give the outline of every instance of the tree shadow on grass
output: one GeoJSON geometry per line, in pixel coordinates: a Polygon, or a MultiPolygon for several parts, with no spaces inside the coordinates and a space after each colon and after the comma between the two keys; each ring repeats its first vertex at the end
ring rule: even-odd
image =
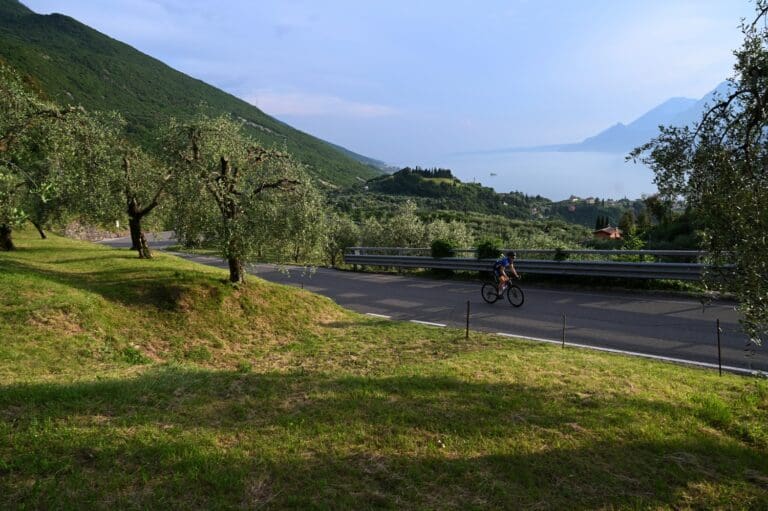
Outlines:
{"type": "Polygon", "coordinates": [[[619,394],[599,395],[513,383],[472,382],[445,376],[340,377],[320,374],[254,374],[168,369],[152,370],[134,378],[71,384],[17,384],[0,387],[0,489],[14,505],[49,507],[63,492],[71,494],[73,503],[140,508],[166,506],[192,508],[258,507],[304,509],[418,508],[423,509],[560,509],[694,507],[764,508],[768,503],[766,447],[747,444],[697,419],[695,407],[688,403],[675,404],[619,394]]]}
{"type": "MultiPolygon", "coordinates": [[[[3,261],[1,267],[19,275],[26,275],[33,279],[45,278],[53,282],[92,293],[97,293],[107,300],[131,307],[147,307],[167,311],[179,310],[181,298],[188,292],[199,289],[206,284],[200,280],[190,280],[181,276],[175,269],[154,267],[125,269],[114,268],[100,271],[70,272],[41,268],[16,261],[3,261]]],[[[209,285],[207,291],[219,286],[219,281],[206,275],[209,285]]],[[[81,262],[90,260],[89,257],[75,260],[81,262]]],[[[101,259],[93,257],[94,261],[101,259]]]]}

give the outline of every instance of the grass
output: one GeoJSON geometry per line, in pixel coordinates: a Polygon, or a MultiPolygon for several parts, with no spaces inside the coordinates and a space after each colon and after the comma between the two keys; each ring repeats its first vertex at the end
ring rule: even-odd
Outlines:
{"type": "Polygon", "coordinates": [[[593,352],[572,350],[475,334],[466,342],[462,332],[379,320],[353,314],[314,294],[254,279],[239,289],[224,283],[226,273],[162,254],[152,261],[139,261],[132,253],[56,238],[43,242],[24,232],[17,237],[19,251],[0,254],[0,507],[25,509],[255,509],[768,509],[768,384],[764,381],[593,352]]]}

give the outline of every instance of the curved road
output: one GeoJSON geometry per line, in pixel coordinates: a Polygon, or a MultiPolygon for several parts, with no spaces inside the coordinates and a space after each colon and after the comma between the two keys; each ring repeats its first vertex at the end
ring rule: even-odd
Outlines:
{"type": "MultiPolygon", "coordinates": [[[[716,320],[720,318],[723,365],[727,369],[768,371],[768,354],[765,347],[745,351],[748,339],[739,329],[739,316],[730,302],[717,302],[704,306],[696,299],[663,296],[641,292],[556,289],[520,284],[525,292],[525,304],[513,309],[505,299],[489,306],[481,299],[479,282],[437,280],[388,274],[359,273],[320,268],[308,276],[302,269],[292,268],[287,276],[273,265],[257,264],[249,267],[250,273],[270,281],[297,286],[330,297],[340,305],[359,312],[389,317],[396,320],[412,320],[465,328],[467,301],[470,302],[470,329],[560,342],[563,332],[563,314],[566,322],[566,342],[596,347],[717,365],[717,339],[716,320]]],[[[226,267],[226,263],[215,257],[176,254],[188,259],[213,266],[226,267]]],[[[128,239],[120,238],[102,242],[114,247],[127,247],[128,239]]],[[[154,248],[165,248],[172,242],[164,236],[152,243],[154,248]]]]}

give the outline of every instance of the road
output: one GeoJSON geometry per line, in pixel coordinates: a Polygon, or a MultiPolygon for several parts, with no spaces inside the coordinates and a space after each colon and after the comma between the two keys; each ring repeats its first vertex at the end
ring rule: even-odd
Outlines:
{"type": "MultiPolygon", "coordinates": [[[[298,268],[289,269],[288,276],[273,265],[257,264],[249,266],[249,272],[269,281],[298,286],[329,297],[343,307],[363,313],[385,316],[394,320],[419,321],[464,328],[466,324],[467,301],[470,303],[470,329],[554,341],[562,340],[564,315],[566,341],[570,343],[709,364],[717,364],[717,338],[716,319],[720,320],[723,365],[734,369],[768,371],[768,354],[764,346],[745,352],[748,339],[739,329],[739,316],[731,302],[717,302],[704,306],[699,300],[639,292],[560,289],[521,285],[525,292],[525,304],[519,308],[512,308],[506,300],[487,305],[480,296],[480,282],[441,280],[387,274],[359,273],[320,268],[310,275],[298,268]]],[[[177,254],[200,263],[226,268],[226,264],[216,257],[177,254]]],[[[154,248],[163,248],[173,243],[166,235],[152,243],[154,248]]],[[[123,238],[103,242],[114,247],[127,247],[129,242],[123,238]]]]}

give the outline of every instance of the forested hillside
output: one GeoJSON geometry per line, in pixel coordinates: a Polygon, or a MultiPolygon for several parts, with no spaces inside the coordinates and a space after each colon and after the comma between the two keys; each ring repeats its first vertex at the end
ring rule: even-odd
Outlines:
{"type": "MultiPolygon", "coordinates": [[[[519,192],[505,193],[497,193],[491,188],[475,183],[464,183],[454,177],[449,169],[425,169],[407,167],[391,175],[374,178],[367,183],[366,194],[381,194],[413,197],[419,203],[433,209],[476,212],[520,219],[531,218],[542,205],[550,203],[548,199],[538,196],[532,197],[519,192]]],[[[359,196],[357,204],[366,202],[365,198],[359,196]]],[[[348,205],[353,202],[349,196],[346,201],[348,205]]]]}
{"type": "Polygon", "coordinates": [[[164,64],[69,17],[57,14],[37,15],[16,0],[0,0],[0,58],[24,74],[35,88],[56,103],[81,105],[89,110],[118,111],[127,119],[132,138],[146,146],[151,143],[151,131],[170,117],[189,117],[196,111],[201,103],[205,103],[213,115],[227,113],[245,122],[251,135],[267,146],[284,147],[305,165],[315,177],[335,185],[350,184],[382,173],[370,160],[349,151],[341,151],[330,144],[301,132],[267,115],[255,107],[227,93],[175,70],[164,64]]]}

